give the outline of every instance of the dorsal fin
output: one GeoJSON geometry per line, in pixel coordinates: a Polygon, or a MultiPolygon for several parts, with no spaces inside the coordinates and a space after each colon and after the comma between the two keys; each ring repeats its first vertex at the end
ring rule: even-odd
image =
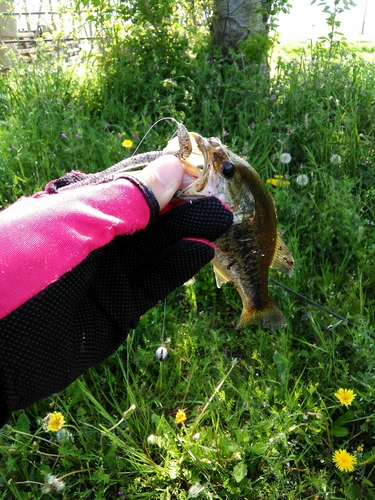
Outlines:
{"type": "Polygon", "coordinates": [[[277,234],[277,238],[275,252],[273,259],[270,266],[272,268],[283,272],[289,275],[291,275],[294,269],[294,260],[292,254],[289,249],[282,240],[279,234],[277,234]]]}

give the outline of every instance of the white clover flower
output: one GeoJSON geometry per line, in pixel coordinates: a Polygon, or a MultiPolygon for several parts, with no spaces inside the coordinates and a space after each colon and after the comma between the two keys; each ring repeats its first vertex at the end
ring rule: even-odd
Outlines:
{"type": "Polygon", "coordinates": [[[304,186],[308,184],[309,183],[309,179],[307,175],[303,174],[300,174],[296,179],[296,183],[301,186],[304,186]]]}
{"type": "Polygon", "coordinates": [[[204,486],[202,485],[198,482],[195,482],[189,489],[188,494],[190,498],[198,498],[200,494],[204,489],[204,486]]]}
{"type": "Polygon", "coordinates": [[[156,440],[156,436],[153,434],[152,434],[148,436],[147,441],[150,444],[155,444],[156,440]]]}
{"type": "Polygon", "coordinates": [[[330,160],[331,164],[335,165],[339,165],[341,163],[342,159],[340,155],[336,154],[332,154],[330,158],[330,160]]]}
{"type": "Polygon", "coordinates": [[[290,163],[291,159],[291,155],[290,154],[285,152],[280,155],[280,162],[284,164],[286,164],[290,163]]]}

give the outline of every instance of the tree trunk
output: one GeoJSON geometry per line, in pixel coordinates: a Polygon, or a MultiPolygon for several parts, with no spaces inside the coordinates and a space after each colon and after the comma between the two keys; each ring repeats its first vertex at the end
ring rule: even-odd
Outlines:
{"type": "Polygon", "coordinates": [[[213,43],[221,48],[221,50],[224,54],[228,53],[228,48],[238,50],[238,42],[247,39],[251,34],[260,35],[266,37],[268,33],[268,14],[270,7],[270,0],[214,0],[214,14],[211,27],[213,43]]]}

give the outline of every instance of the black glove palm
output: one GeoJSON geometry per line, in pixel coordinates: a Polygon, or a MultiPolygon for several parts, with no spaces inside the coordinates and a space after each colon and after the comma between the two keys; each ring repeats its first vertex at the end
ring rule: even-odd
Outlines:
{"type": "Polygon", "coordinates": [[[11,411],[24,408],[53,393],[61,391],[90,367],[111,355],[125,339],[129,329],[136,326],[141,315],[190,278],[215,256],[213,247],[198,239],[213,241],[229,228],[233,220],[232,214],[216,198],[208,198],[194,203],[182,205],[159,217],[145,229],[132,235],[117,237],[108,245],[92,252],[83,262],[2,320],[0,324],[0,345],[1,357],[0,368],[1,388],[0,425],[5,423],[11,411]]]}

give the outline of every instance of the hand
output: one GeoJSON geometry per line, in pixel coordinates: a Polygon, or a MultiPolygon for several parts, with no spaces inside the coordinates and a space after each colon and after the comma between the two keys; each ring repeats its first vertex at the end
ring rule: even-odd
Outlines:
{"type": "Polygon", "coordinates": [[[90,367],[111,355],[125,339],[130,328],[135,328],[142,314],[191,277],[214,257],[214,241],[232,225],[233,215],[218,199],[209,198],[178,206],[157,217],[147,225],[151,213],[155,211],[155,201],[148,199],[147,204],[143,195],[151,187],[160,207],[165,207],[183,180],[182,168],[174,157],[166,156],[135,175],[141,186],[122,178],[102,185],[84,187],[52,195],[22,200],[0,213],[0,247],[2,236],[9,245],[12,240],[14,258],[7,250],[2,268],[5,272],[0,277],[0,292],[5,289],[6,297],[13,306],[0,322],[0,424],[4,424],[12,411],[26,407],[41,399],[64,389],[90,367]],[[19,289],[25,287],[28,294],[16,308],[12,301],[19,289]],[[48,278],[47,285],[41,285],[47,275],[55,276],[57,267],[60,271],[55,279],[48,278]],[[13,279],[20,274],[16,286],[13,279]],[[1,279],[5,279],[5,284],[1,289],[1,279]]]}

